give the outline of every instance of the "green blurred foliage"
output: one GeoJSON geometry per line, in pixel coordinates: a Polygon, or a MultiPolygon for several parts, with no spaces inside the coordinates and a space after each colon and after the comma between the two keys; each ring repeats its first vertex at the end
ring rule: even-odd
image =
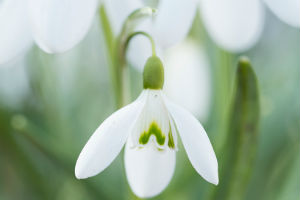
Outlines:
{"type": "MultiPolygon", "coordinates": [[[[102,31],[97,20],[85,39],[75,48],[61,55],[48,55],[33,47],[26,58],[26,75],[28,83],[25,94],[15,96],[16,102],[7,97],[7,93],[0,93],[0,200],[25,199],[31,200],[40,199],[74,200],[85,199],[137,199],[130,190],[125,176],[122,153],[103,173],[86,180],[77,180],[74,175],[75,162],[82,148],[90,136],[100,123],[115,110],[114,94],[109,75],[109,62],[102,31]]],[[[250,58],[258,80],[261,112],[259,133],[257,139],[256,157],[249,166],[241,163],[244,168],[250,167],[252,172],[240,199],[285,200],[298,199],[300,194],[299,163],[299,119],[300,115],[299,94],[300,39],[298,30],[289,27],[268,15],[263,35],[258,44],[245,54],[250,58]]],[[[235,119],[229,115],[230,101],[233,97],[234,80],[238,56],[225,52],[214,45],[201,25],[201,20],[197,17],[190,35],[204,46],[210,58],[212,70],[213,102],[209,120],[204,124],[214,147],[216,147],[217,159],[222,160],[225,152],[230,149],[233,141],[222,151],[223,145],[231,133],[227,131],[235,119]]],[[[191,166],[181,144],[179,144],[176,171],[170,184],[164,192],[154,199],[170,199],[174,200],[195,199],[210,199],[212,192],[223,191],[223,179],[218,187],[204,181],[191,166]]],[[[132,101],[142,89],[142,74],[130,67],[132,101]]],[[[0,68],[1,76],[8,76],[17,83],[13,69],[19,66],[12,66],[10,71],[0,68]]],[[[228,184],[240,180],[229,175],[228,184]]],[[[236,163],[232,163],[233,170],[236,163]]],[[[223,167],[220,161],[219,168],[223,167]]],[[[236,123],[240,123],[237,118],[236,123]]]]}

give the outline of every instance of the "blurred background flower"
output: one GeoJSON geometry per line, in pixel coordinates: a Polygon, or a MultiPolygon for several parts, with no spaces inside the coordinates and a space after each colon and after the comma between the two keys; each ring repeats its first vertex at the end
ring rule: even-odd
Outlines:
{"type": "Polygon", "coordinates": [[[38,1],[34,0],[2,0],[0,7],[0,25],[2,29],[0,36],[1,45],[0,50],[0,64],[8,61],[21,53],[32,45],[33,39],[41,49],[48,53],[60,53],[70,49],[76,45],[86,34],[92,22],[96,12],[98,3],[98,0],[87,0],[87,1],[53,0],[38,1]]]}
{"type": "Polygon", "coordinates": [[[177,103],[183,106],[190,111],[196,116],[200,119],[200,121],[204,122],[208,119],[211,103],[211,71],[208,58],[202,46],[196,44],[196,41],[188,39],[173,47],[167,51],[164,61],[165,71],[165,82],[164,89],[167,95],[177,103]]]}
{"type": "MultiPolygon", "coordinates": [[[[96,6],[91,5],[95,3],[91,0],[84,4],[75,0],[71,7],[70,1],[38,1],[2,0],[0,4],[0,168],[0,199],[134,199],[126,181],[122,157],[118,157],[109,168],[99,175],[85,181],[77,181],[74,174],[75,162],[83,146],[97,126],[115,110],[114,97],[109,73],[106,42],[96,6]],[[53,47],[53,52],[60,49],[47,44],[48,40],[37,42],[39,47],[32,45],[35,38],[30,24],[32,19],[24,17],[22,13],[29,11],[27,3],[32,5],[29,13],[35,20],[36,29],[40,29],[38,36],[48,38],[66,38],[79,36],[62,48],[69,51],[60,54],[50,55],[41,50],[43,41],[48,48],[53,47]],[[38,12],[47,2],[55,7],[42,13],[49,17],[50,21],[42,21],[44,15],[38,12]],[[45,32],[44,26],[51,26],[54,32],[45,32]],[[90,17],[83,17],[83,11],[88,13],[90,17]],[[85,23],[78,19],[86,19],[85,23]],[[91,24],[89,29],[87,21],[91,24]]],[[[221,149],[228,124],[227,111],[231,102],[237,59],[241,52],[249,57],[257,76],[260,95],[261,114],[257,153],[249,182],[246,185],[246,191],[240,199],[287,200],[299,198],[299,140],[300,97],[299,92],[300,71],[299,0],[282,1],[264,1],[252,0],[220,2],[201,0],[199,6],[193,10],[182,8],[182,14],[192,15],[190,23],[182,23],[188,27],[183,37],[166,49],[162,41],[159,54],[164,62],[166,70],[166,84],[165,90],[169,97],[195,113],[203,123],[214,148],[221,149]],[[192,85],[195,92],[181,90],[183,95],[173,92],[179,83],[192,85]],[[243,45],[234,44],[244,37],[243,45]],[[186,101],[179,97],[190,96],[186,101]],[[187,35],[189,40],[185,41],[187,35]]],[[[182,144],[179,144],[175,174],[171,183],[157,199],[214,199],[213,194],[216,189],[222,190],[222,186],[215,187],[208,184],[196,173],[188,162],[182,144]]],[[[145,46],[135,43],[136,37],[132,42],[128,53],[131,97],[133,101],[142,90],[141,64],[146,61],[141,55],[150,55],[150,43],[146,41],[145,46]],[[135,62],[136,57],[141,60],[135,62]]],[[[114,19],[108,7],[113,0],[104,2],[116,34],[119,21],[114,19]]],[[[166,39],[181,35],[164,24],[165,31],[156,34],[166,34],[166,39]]],[[[139,5],[151,5],[158,9],[157,18],[162,8],[154,2],[140,0],[139,5]]],[[[173,20],[172,7],[172,1],[164,1],[168,3],[166,15],[173,20]]],[[[134,1],[120,1],[116,4],[121,7],[117,12],[125,11],[123,4],[128,5],[134,1]]],[[[168,21],[178,28],[182,21],[168,21]]],[[[217,150],[216,154],[217,158],[222,158],[222,151],[217,150]]],[[[153,35],[159,47],[158,36],[153,35]]],[[[55,45],[64,44],[59,39],[55,45]]]]}

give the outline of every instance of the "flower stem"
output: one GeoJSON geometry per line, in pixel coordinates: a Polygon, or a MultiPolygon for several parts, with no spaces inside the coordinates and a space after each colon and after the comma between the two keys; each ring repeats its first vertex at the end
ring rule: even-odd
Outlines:
{"type": "Polygon", "coordinates": [[[149,39],[151,43],[152,51],[152,55],[155,56],[156,54],[155,47],[155,43],[153,39],[150,34],[147,33],[142,31],[136,31],[138,32],[134,32],[129,35],[125,43],[125,52],[127,48],[130,41],[134,36],[139,35],[143,35],[149,39]]]}
{"type": "Polygon", "coordinates": [[[155,10],[149,7],[140,8],[131,13],[127,18],[124,23],[120,33],[116,38],[113,34],[107,14],[103,5],[100,8],[100,17],[103,31],[108,52],[109,56],[110,71],[112,79],[112,84],[114,89],[116,100],[116,107],[120,108],[126,104],[130,98],[129,75],[127,70],[126,55],[126,50],[129,42],[134,36],[139,35],[143,35],[147,37],[150,41],[152,45],[152,54],[155,55],[155,48],[154,41],[151,36],[147,33],[141,31],[135,32],[133,31],[137,24],[145,18],[152,16],[153,13],[155,13],[155,10]]]}
{"type": "Polygon", "coordinates": [[[104,6],[102,5],[99,12],[103,32],[108,52],[109,65],[112,84],[115,96],[116,101],[116,108],[120,108],[124,105],[123,100],[123,89],[122,85],[123,75],[122,75],[123,70],[120,69],[119,60],[118,62],[118,57],[116,57],[116,37],[115,37],[111,28],[109,20],[104,6]]]}

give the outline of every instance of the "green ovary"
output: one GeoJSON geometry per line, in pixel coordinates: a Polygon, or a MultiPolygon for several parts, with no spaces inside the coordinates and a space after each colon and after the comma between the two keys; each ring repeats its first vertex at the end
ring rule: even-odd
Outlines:
{"type": "MultiPolygon", "coordinates": [[[[159,145],[163,145],[165,142],[166,137],[162,132],[160,128],[157,124],[156,122],[152,122],[149,127],[148,131],[144,131],[141,135],[139,139],[139,143],[144,145],[148,143],[149,140],[151,135],[154,135],[156,138],[156,140],[159,145]]],[[[171,128],[168,135],[169,138],[168,145],[170,148],[174,148],[175,147],[174,142],[171,131],[171,128]]]]}

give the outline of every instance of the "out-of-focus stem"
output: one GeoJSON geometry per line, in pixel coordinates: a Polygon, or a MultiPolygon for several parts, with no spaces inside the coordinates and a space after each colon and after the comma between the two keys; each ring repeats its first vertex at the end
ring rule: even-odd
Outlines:
{"type": "Polygon", "coordinates": [[[123,89],[124,71],[122,68],[117,51],[117,47],[118,43],[115,36],[114,35],[112,30],[110,24],[104,5],[102,5],[99,12],[100,16],[101,23],[106,45],[108,52],[109,65],[111,77],[112,84],[115,95],[115,99],[116,105],[117,108],[121,108],[124,104],[124,93],[123,89]]]}
{"type": "Polygon", "coordinates": [[[102,5],[100,9],[100,16],[101,22],[106,44],[109,54],[109,61],[112,80],[113,87],[115,92],[116,102],[116,107],[119,108],[125,105],[130,100],[129,74],[127,70],[126,55],[126,49],[129,42],[135,35],[141,34],[149,38],[152,44],[152,52],[155,56],[155,49],[154,42],[151,36],[144,32],[134,32],[134,27],[141,21],[145,18],[150,17],[157,11],[149,7],[144,7],[136,10],[131,13],[127,18],[124,23],[121,31],[117,38],[114,36],[111,28],[110,23],[105,10],[105,7],[102,5]]]}
{"type": "Polygon", "coordinates": [[[153,39],[150,34],[147,33],[142,31],[136,31],[138,32],[134,32],[128,36],[127,40],[125,42],[125,46],[124,44],[125,48],[124,51],[126,51],[126,49],[128,46],[131,39],[137,35],[143,35],[149,39],[151,43],[152,51],[152,55],[155,56],[156,54],[155,47],[155,43],[153,39]]]}
{"type": "MultiPolygon", "coordinates": [[[[58,156],[54,153],[48,145],[39,140],[32,136],[32,131],[33,133],[35,129],[34,126],[25,116],[21,115],[16,115],[12,117],[11,122],[12,128],[18,133],[17,137],[23,137],[28,142],[37,150],[41,153],[56,166],[64,171],[66,175],[70,176],[70,177],[74,178],[75,174],[74,173],[74,167],[72,162],[58,156]]],[[[95,198],[99,198],[104,197],[104,193],[93,185],[92,183],[87,180],[83,180],[81,181],[84,185],[91,193],[95,198]]]]}
{"type": "Polygon", "coordinates": [[[216,90],[218,91],[217,93],[217,101],[216,103],[218,116],[218,124],[217,137],[216,141],[218,141],[217,144],[217,149],[221,148],[222,144],[223,145],[220,141],[224,141],[224,136],[227,129],[227,125],[228,119],[227,120],[228,112],[228,108],[230,99],[231,91],[233,80],[233,72],[235,68],[233,63],[232,60],[233,55],[232,54],[221,49],[217,49],[218,57],[217,69],[216,73],[217,87],[216,90]]]}
{"type": "Polygon", "coordinates": [[[127,71],[126,52],[126,51],[131,40],[133,38],[138,35],[142,35],[148,38],[151,44],[152,48],[152,55],[155,56],[156,54],[155,48],[155,44],[153,38],[147,33],[142,31],[138,31],[130,33],[126,33],[126,31],[122,31],[118,39],[117,46],[116,44],[117,50],[116,49],[117,54],[117,58],[118,64],[120,67],[121,75],[120,79],[121,78],[123,90],[123,96],[122,102],[123,104],[127,103],[130,97],[129,96],[130,92],[129,81],[129,75],[127,71]]]}

